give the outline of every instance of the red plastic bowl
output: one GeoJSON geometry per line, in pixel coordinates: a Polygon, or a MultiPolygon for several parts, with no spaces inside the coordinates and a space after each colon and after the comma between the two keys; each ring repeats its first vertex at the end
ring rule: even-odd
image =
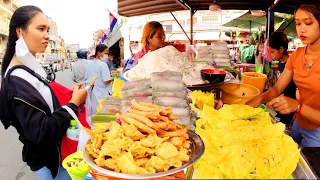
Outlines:
{"type": "Polygon", "coordinates": [[[226,72],[222,70],[210,69],[203,69],[199,72],[201,72],[201,76],[203,81],[207,81],[206,80],[210,82],[211,83],[219,83],[224,82],[226,76],[226,72]]]}

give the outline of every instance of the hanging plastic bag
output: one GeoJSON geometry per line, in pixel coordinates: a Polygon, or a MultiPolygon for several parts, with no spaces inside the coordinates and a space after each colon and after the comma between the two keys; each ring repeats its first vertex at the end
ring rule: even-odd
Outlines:
{"type": "Polygon", "coordinates": [[[77,125],[79,130],[79,140],[77,141],[72,140],[75,142],[72,144],[77,144],[77,151],[78,151],[82,150],[87,142],[90,138],[86,133],[86,132],[83,127],[81,123],[76,115],[73,111],[72,109],[67,106],[62,106],[63,108],[67,110],[72,117],[73,119],[77,121],[77,125]]]}
{"type": "Polygon", "coordinates": [[[196,57],[196,50],[193,45],[189,45],[187,48],[187,59],[190,61],[194,60],[196,57]]]}
{"type": "Polygon", "coordinates": [[[122,98],[122,93],[121,88],[122,86],[125,82],[122,80],[118,78],[115,78],[112,86],[112,97],[115,98],[122,98]]]}

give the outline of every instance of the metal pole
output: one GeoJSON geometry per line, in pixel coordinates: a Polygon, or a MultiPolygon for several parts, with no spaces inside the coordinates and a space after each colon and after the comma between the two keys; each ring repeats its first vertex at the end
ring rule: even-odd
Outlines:
{"type": "Polygon", "coordinates": [[[190,22],[191,22],[190,25],[190,45],[193,45],[193,19],[194,11],[192,8],[190,11],[190,19],[191,17],[190,22]]]}
{"type": "Polygon", "coordinates": [[[173,17],[184,33],[190,42],[191,42],[191,41],[190,37],[189,37],[184,29],[177,19],[172,12],[170,12],[173,17]]]}

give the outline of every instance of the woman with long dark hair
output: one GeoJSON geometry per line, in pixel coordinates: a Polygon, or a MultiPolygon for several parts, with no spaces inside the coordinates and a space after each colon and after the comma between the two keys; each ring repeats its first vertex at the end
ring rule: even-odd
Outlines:
{"type": "MultiPolygon", "coordinates": [[[[48,45],[49,38],[48,34],[49,26],[48,19],[38,7],[32,6],[24,6],[17,9],[14,13],[10,22],[8,42],[2,65],[1,112],[1,121],[7,129],[11,125],[16,128],[19,135],[19,139],[23,144],[22,158],[30,167],[35,173],[39,180],[58,179],[70,179],[69,175],[61,165],[61,139],[65,134],[70,124],[71,116],[66,109],[61,107],[56,97],[51,90],[50,86],[46,82],[46,73],[35,58],[36,53],[43,53],[48,45]]],[[[71,100],[66,106],[72,110],[77,114],[79,105],[86,99],[87,93],[86,89],[81,89],[77,86],[74,86],[71,100]]]]}
{"type": "Polygon", "coordinates": [[[263,103],[267,103],[267,107],[272,107],[281,114],[286,114],[295,113],[294,120],[292,128],[291,135],[295,141],[304,147],[320,147],[320,85],[320,8],[313,4],[301,4],[296,10],[294,15],[295,17],[296,27],[300,40],[307,46],[299,48],[291,54],[286,64],[285,68],[275,86],[264,93],[249,101],[247,104],[256,107],[263,103]],[[299,100],[284,96],[283,93],[293,79],[299,91],[299,100]]]}
{"type": "Polygon", "coordinates": [[[87,83],[91,82],[93,80],[98,77],[94,84],[93,90],[92,90],[95,97],[99,99],[102,98],[110,97],[112,94],[111,83],[113,82],[113,78],[111,78],[110,71],[108,65],[104,62],[108,61],[108,55],[109,51],[108,47],[104,44],[100,44],[96,46],[95,53],[95,58],[91,61],[88,63],[86,72],[85,81],[87,83]]]}

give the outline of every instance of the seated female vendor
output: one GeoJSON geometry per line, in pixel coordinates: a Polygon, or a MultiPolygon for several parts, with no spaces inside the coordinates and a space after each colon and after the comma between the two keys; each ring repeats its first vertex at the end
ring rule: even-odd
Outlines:
{"type": "Polygon", "coordinates": [[[162,24],[156,21],[150,21],[152,22],[148,22],[144,27],[141,42],[143,47],[142,50],[135,54],[134,59],[134,65],[138,64],[138,61],[146,54],[150,51],[153,51],[166,46],[169,45],[171,45],[175,47],[181,52],[185,51],[186,50],[181,50],[180,51],[181,47],[179,49],[180,44],[176,44],[168,43],[165,42],[165,33],[162,24]]]}

